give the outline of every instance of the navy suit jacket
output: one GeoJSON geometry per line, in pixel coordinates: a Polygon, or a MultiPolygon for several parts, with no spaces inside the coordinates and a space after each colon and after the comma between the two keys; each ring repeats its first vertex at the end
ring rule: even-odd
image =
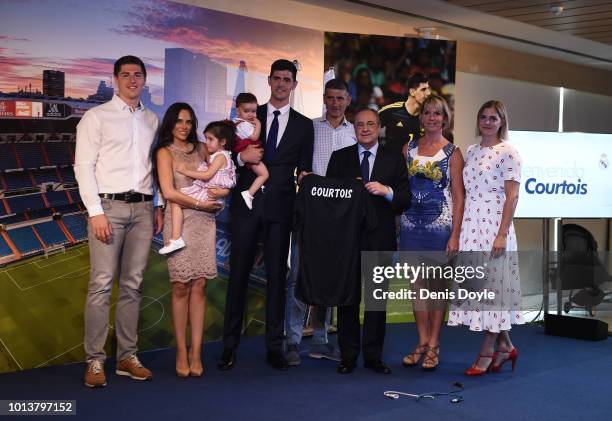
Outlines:
{"type": "MultiPolygon", "coordinates": [[[[397,249],[395,215],[408,207],[410,203],[410,189],[408,181],[408,174],[406,162],[401,153],[393,151],[379,145],[371,174],[370,181],[376,181],[393,189],[394,194],[391,202],[387,201],[383,196],[369,195],[378,220],[377,228],[372,231],[368,232],[367,239],[364,249],[369,250],[389,251],[397,249]]],[[[352,178],[361,177],[360,164],[357,144],[333,152],[326,173],[327,177],[348,177],[352,178]]]]}
{"type": "MultiPolygon", "coordinates": [[[[258,206],[263,206],[263,213],[269,221],[291,221],[296,193],[296,175],[303,171],[311,171],[312,165],[314,134],[313,124],[311,120],[290,107],[287,126],[277,147],[274,157],[270,162],[263,161],[268,169],[270,176],[265,185],[265,192],[259,191],[255,196],[252,211],[247,208],[240,194],[243,191],[249,188],[256,176],[254,172],[244,166],[237,169],[238,180],[232,194],[231,213],[242,216],[249,216],[258,206]]],[[[258,106],[257,117],[261,123],[261,128],[260,140],[264,149],[266,144],[267,110],[267,104],[258,106]]]]}

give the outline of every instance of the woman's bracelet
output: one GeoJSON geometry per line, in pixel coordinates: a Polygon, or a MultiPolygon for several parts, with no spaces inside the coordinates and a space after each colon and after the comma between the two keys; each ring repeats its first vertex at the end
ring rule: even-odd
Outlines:
{"type": "Polygon", "coordinates": [[[199,211],[201,210],[200,205],[200,201],[198,200],[197,199],[194,209],[199,211]]]}

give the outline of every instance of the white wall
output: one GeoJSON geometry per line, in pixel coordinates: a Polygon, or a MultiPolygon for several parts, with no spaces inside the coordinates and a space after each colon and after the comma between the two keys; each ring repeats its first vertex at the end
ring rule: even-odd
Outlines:
{"type": "MultiPolygon", "coordinates": [[[[498,99],[505,103],[508,109],[510,128],[514,130],[551,131],[558,131],[559,102],[560,88],[519,81],[457,71],[456,78],[455,118],[454,130],[455,142],[464,152],[468,145],[476,142],[475,131],[476,114],[481,104],[490,99],[498,99]]],[[[612,109],[612,97],[587,93],[566,89],[564,93],[564,131],[576,131],[612,133],[612,119],[610,113],[612,109]]],[[[516,219],[515,224],[520,250],[542,250],[542,221],[531,219],[516,219]]],[[[580,224],[592,232],[601,250],[605,247],[606,221],[601,219],[567,220],[563,222],[580,224]]],[[[551,247],[552,245],[552,223],[551,225],[551,247]]]]}
{"type": "Polygon", "coordinates": [[[564,94],[564,124],[563,131],[570,131],[598,133],[612,133],[612,97],[577,91],[569,89],[565,89],[564,94]]]}
{"type": "Polygon", "coordinates": [[[509,117],[509,126],[511,130],[545,131],[557,131],[558,127],[559,97],[559,88],[514,80],[462,72],[456,72],[455,123],[454,127],[455,143],[464,149],[467,145],[476,142],[475,134],[476,114],[481,105],[488,100],[494,99],[501,100],[507,106],[509,117]]]}

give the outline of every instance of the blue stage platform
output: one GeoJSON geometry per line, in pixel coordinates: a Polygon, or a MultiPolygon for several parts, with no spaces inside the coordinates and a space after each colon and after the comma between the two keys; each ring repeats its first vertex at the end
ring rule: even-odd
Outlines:
{"type": "Polygon", "coordinates": [[[462,374],[476,356],[482,336],[462,328],[443,328],[441,347],[441,363],[437,371],[429,373],[416,368],[401,367],[401,357],[416,344],[415,325],[389,325],[384,358],[393,370],[391,376],[378,375],[360,366],[350,375],[337,375],[335,362],[304,359],[301,366],[280,373],[264,363],[265,350],[262,337],[246,338],[240,347],[236,367],[228,372],[219,372],[215,365],[223,344],[217,342],[204,344],[205,375],[201,378],[178,379],[174,374],[174,349],[169,349],[142,353],[141,360],[156,374],[152,382],[138,382],[114,375],[114,359],[107,362],[108,387],[101,389],[88,389],[82,385],[84,364],[52,367],[0,375],[0,399],[68,399],[77,401],[78,419],[130,420],[335,420],[603,420],[612,419],[612,407],[609,396],[612,385],[612,341],[588,342],[543,335],[543,327],[533,324],[513,328],[512,337],[520,352],[516,372],[512,374],[508,363],[501,374],[488,374],[479,378],[469,378],[462,374]],[[385,389],[419,393],[450,390],[455,380],[465,384],[464,402],[452,405],[446,397],[416,402],[411,397],[394,400],[383,397],[385,389]]]}

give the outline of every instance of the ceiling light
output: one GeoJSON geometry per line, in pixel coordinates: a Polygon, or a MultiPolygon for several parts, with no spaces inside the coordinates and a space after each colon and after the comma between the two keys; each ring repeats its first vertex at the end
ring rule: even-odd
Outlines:
{"type": "Polygon", "coordinates": [[[439,36],[435,35],[436,29],[438,28],[434,27],[415,27],[414,29],[416,33],[419,37],[426,38],[439,38],[439,36]]]}
{"type": "Polygon", "coordinates": [[[550,11],[553,15],[558,16],[562,14],[564,10],[564,7],[562,3],[560,2],[555,2],[557,3],[552,3],[549,8],[550,11]]]}

